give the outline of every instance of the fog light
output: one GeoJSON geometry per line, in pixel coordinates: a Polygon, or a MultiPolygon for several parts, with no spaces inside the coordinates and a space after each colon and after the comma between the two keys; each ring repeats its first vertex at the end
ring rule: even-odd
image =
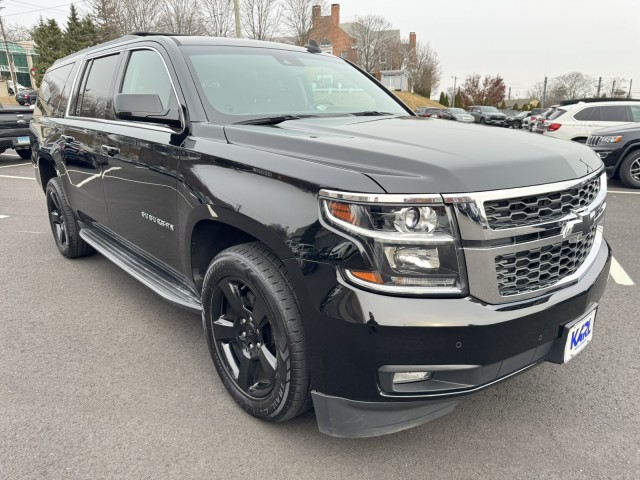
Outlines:
{"type": "Polygon", "coordinates": [[[418,382],[429,380],[432,376],[432,372],[396,372],[393,376],[393,384],[400,384],[418,382]]]}

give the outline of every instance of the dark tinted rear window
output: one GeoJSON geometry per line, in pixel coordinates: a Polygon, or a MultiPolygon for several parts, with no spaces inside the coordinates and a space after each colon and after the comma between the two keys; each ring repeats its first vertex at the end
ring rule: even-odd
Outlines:
{"type": "Polygon", "coordinates": [[[46,116],[62,116],[66,105],[66,97],[64,97],[65,85],[72,83],[69,79],[71,71],[73,70],[74,64],[69,64],[48,71],[45,75],[42,81],[39,92],[38,102],[37,106],[42,114],[46,116]]]}
{"type": "Polygon", "coordinates": [[[599,120],[600,116],[599,107],[589,107],[591,108],[586,108],[582,110],[574,115],[574,119],[581,121],[585,121],[592,120],[596,118],[599,120]],[[591,118],[592,116],[593,114],[593,118],[591,118]]]}
{"type": "Polygon", "coordinates": [[[616,105],[614,106],[604,106],[600,107],[601,111],[601,120],[609,122],[629,122],[628,114],[628,110],[626,106],[622,105],[616,105]]]}
{"type": "Polygon", "coordinates": [[[85,69],[79,92],[75,111],[77,116],[97,118],[114,119],[112,109],[113,85],[119,58],[119,54],[94,59],[89,63],[85,69]]]}

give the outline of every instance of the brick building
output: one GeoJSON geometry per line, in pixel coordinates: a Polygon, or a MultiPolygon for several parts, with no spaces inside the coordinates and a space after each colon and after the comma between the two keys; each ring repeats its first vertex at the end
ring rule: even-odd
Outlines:
{"type": "MultiPolygon", "coordinates": [[[[323,16],[319,5],[312,6],[312,29],[310,33],[310,38],[316,41],[322,50],[357,63],[358,59],[357,39],[355,34],[357,22],[340,23],[340,4],[331,4],[330,15],[323,16]]],[[[379,52],[379,60],[380,70],[400,70],[408,68],[412,55],[415,59],[416,35],[413,31],[409,35],[409,44],[402,44],[399,30],[386,30],[384,34],[386,48],[379,52]]]]}

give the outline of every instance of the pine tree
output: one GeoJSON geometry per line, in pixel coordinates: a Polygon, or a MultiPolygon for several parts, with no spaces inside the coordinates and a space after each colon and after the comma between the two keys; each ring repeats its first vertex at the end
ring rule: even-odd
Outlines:
{"type": "Polygon", "coordinates": [[[527,111],[531,110],[531,108],[529,104],[524,104],[522,107],[522,111],[527,111]]]}
{"type": "Polygon", "coordinates": [[[66,56],[82,49],[83,40],[82,35],[82,24],[77,12],[77,10],[73,4],[71,4],[70,11],[67,21],[66,31],[64,33],[64,52],[66,56]]]}
{"type": "Polygon", "coordinates": [[[459,89],[455,96],[454,103],[454,107],[459,108],[463,108],[463,105],[460,93],[460,91],[459,89]]]}
{"type": "Polygon", "coordinates": [[[505,110],[506,108],[506,104],[504,100],[503,100],[499,107],[500,110],[505,110]]]}
{"type": "Polygon", "coordinates": [[[47,19],[46,22],[40,17],[39,23],[33,29],[31,33],[32,40],[36,43],[34,65],[38,75],[37,82],[39,85],[40,80],[48,68],[57,60],[65,55],[64,42],[63,33],[58,24],[54,19],[47,19]]]}
{"type": "Polygon", "coordinates": [[[520,108],[518,104],[516,103],[513,107],[512,106],[513,110],[520,110],[520,108]]]}
{"type": "Polygon", "coordinates": [[[447,95],[443,92],[442,91],[440,95],[439,102],[440,104],[446,107],[449,107],[449,103],[447,95]]]}

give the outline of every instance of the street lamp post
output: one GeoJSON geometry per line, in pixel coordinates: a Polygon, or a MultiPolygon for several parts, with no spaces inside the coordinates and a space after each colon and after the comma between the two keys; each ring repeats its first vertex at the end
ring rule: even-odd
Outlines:
{"type": "Polygon", "coordinates": [[[452,101],[451,105],[453,109],[454,108],[456,107],[455,103],[456,95],[456,90],[457,76],[450,77],[454,79],[454,84],[452,97],[452,101]]]}

